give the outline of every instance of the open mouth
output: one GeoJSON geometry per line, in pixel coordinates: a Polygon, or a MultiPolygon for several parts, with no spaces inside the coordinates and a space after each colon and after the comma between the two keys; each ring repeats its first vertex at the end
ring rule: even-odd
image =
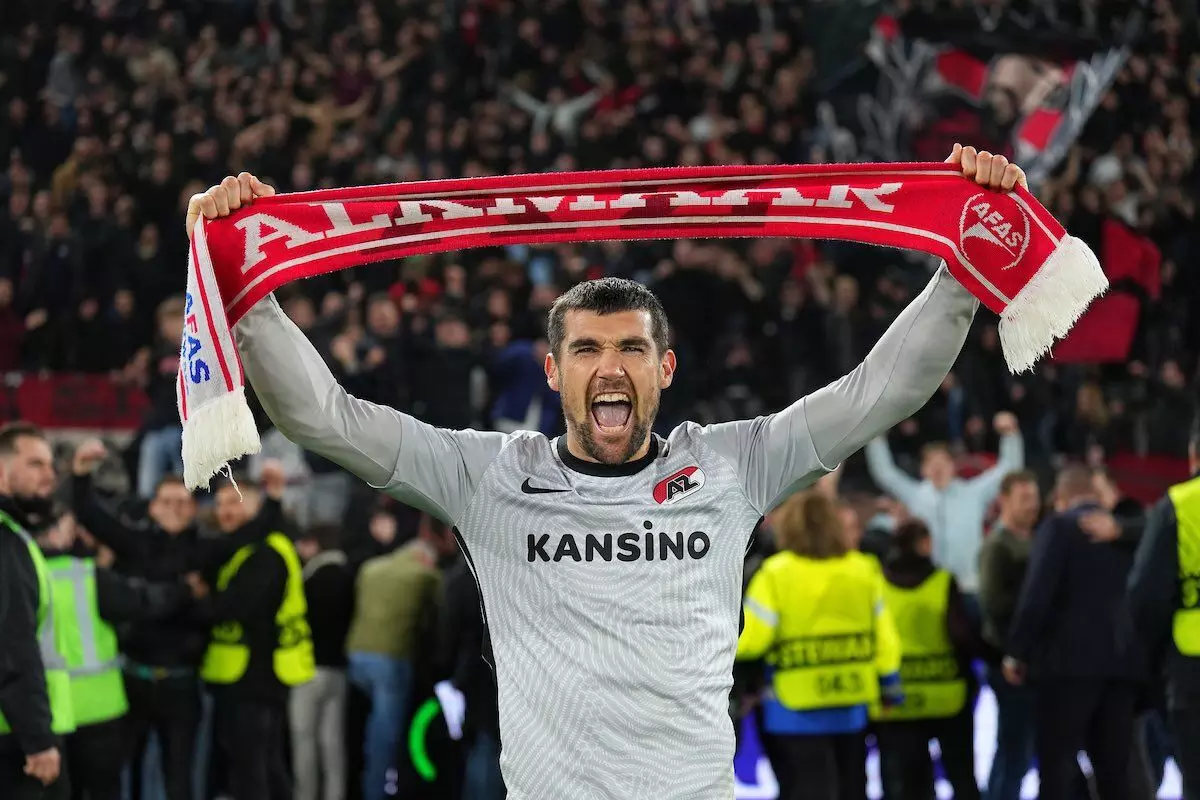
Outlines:
{"type": "Polygon", "coordinates": [[[593,418],[598,428],[603,431],[616,431],[625,427],[629,422],[632,412],[632,401],[628,394],[621,392],[610,392],[597,395],[592,402],[591,409],[593,418]]]}

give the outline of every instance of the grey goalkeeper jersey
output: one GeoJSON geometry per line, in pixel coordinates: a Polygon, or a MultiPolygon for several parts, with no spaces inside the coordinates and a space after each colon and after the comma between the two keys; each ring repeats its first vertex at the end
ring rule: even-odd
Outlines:
{"type": "Polygon", "coordinates": [[[936,390],[960,351],[977,303],[944,269],[897,319],[857,370],[775,414],[750,420],[704,426],[686,423],[654,443],[644,460],[616,467],[589,464],[571,456],[562,442],[529,432],[506,433],[440,430],[392,409],[357,400],[342,390],[316,351],[270,297],[258,304],[237,326],[236,339],[248,378],[273,422],[289,439],[344,466],[372,486],[453,524],[477,580],[494,651],[502,738],[501,768],[511,800],[727,800],[733,797],[734,731],[727,711],[739,622],[743,558],[756,521],[788,493],[808,485],[875,436],[915,412],[936,390]]]}

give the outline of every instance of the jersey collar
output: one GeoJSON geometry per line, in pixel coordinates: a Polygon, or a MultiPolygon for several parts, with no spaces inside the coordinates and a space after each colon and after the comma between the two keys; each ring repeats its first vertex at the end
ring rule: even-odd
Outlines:
{"type": "Polygon", "coordinates": [[[564,465],[576,472],[587,475],[599,477],[621,477],[635,475],[650,464],[657,458],[660,448],[657,435],[651,434],[649,447],[645,455],[637,459],[619,464],[603,464],[584,460],[573,455],[567,447],[567,437],[563,435],[558,437],[556,441],[557,452],[564,465]]]}

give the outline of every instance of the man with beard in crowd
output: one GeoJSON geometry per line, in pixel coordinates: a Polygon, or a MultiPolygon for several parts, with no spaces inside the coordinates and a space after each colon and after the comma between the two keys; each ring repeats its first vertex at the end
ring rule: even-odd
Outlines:
{"type": "Polygon", "coordinates": [[[0,643],[0,767],[0,796],[8,800],[66,800],[70,795],[68,781],[62,767],[62,737],[74,729],[73,710],[59,627],[54,624],[48,567],[29,532],[48,523],[56,477],[50,445],[38,427],[18,422],[0,428],[0,643]]]}
{"type": "MultiPolygon", "coordinates": [[[[192,800],[193,763],[202,708],[197,672],[207,641],[207,629],[186,604],[177,613],[163,619],[133,624],[122,640],[129,705],[129,737],[137,760],[144,750],[151,729],[155,732],[162,749],[163,769],[168,800],[192,800]]],[[[254,525],[234,537],[202,538],[195,527],[196,502],[179,477],[170,475],[158,482],[145,519],[134,519],[108,511],[97,499],[90,474],[106,454],[104,443],[92,439],[81,444],[74,457],[72,498],[76,517],[99,541],[114,550],[120,572],[154,582],[176,582],[188,575],[216,567],[242,546],[262,539],[267,533],[254,525]]],[[[264,465],[264,483],[281,483],[285,480],[278,464],[264,465]]]]}

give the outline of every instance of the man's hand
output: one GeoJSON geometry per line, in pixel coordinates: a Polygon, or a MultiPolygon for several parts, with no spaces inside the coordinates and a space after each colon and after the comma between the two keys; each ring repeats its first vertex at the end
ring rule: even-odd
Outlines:
{"type": "Polygon", "coordinates": [[[267,459],[263,463],[260,477],[260,481],[264,490],[268,496],[275,500],[281,500],[287,483],[287,478],[282,463],[277,459],[267,459]]]}
{"type": "Polygon", "coordinates": [[[961,166],[964,177],[992,190],[1010,191],[1017,185],[1028,190],[1027,177],[1021,168],[1009,162],[1007,158],[1001,155],[994,155],[986,151],[980,152],[973,147],[964,147],[956,143],[945,163],[961,166]]]}
{"type": "Polygon", "coordinates": [[[191,238],[196,224],[201,216],[209,220],[227,216],[233,211],[251,203],[257,198],[275,195],[274,188],[261,182],[257,177],[243,171],[237,176],[227,176],[220,184],[210,187],[207,191],[193,195],[189,201],[186,220],[186,233],[191,238]]]}
{"type": "Polygon", "coordinates": [[[205,598],[209,593],[209,587],[199,572],[190,572],[185,575],[185,581],[193,598],[199,600],[205,598]]]}
{"type": "Polygon", "coordinates": [[[47,322],[49,317],[46,310],[40,308],[32,311],[27,315],[25,322],[27,330],[32,331],[38,329],[47,322]]]}
{"type": "Polygon", "coordinates": [[[996,433],[1001,436],[1013,435],[1020,432],[1019,423],[1015,415],[1010,412],[1000,412],[995,417],[993,421],[993,426],[996,433]]]}
{"type": "Polygon", "coordinates": [[[83,476],[91,473],[98,463],[104,459],[107,454],[107,450],[103,442],[94,438],[86,440],[79,445],[74,454],[72,465],[73,473],[77,476],[83,476]]]}
{"type": "Polygon", "coordinates": [[[1027,668],[1025,664],[1009,656],[1003,658],[1002,666],[1002,670],[1005,680],[1012,685],[1019,686],[1024,683],[1027,671],[1027,668]]]}
{"type": "Polygon", "coordinates": [[[1122,531],[1120,526],[1112,514],[1105,511],[1093,511],[1082,515],[1079,520],[1080,529],[1095,543],[1106,543],[1114,541],[1120,537],[1122,531]]]}
{"type": "Polygon", "coordinates": [[[386,351],[381,347],[377,345],[371,348],[367,353],[364,360],[364,366],[368,369],[374,369],[380,366],[386,361],[387,357],[386,351]]]}
{"type": "Polygon", "coordinates": [[[24,773],[38,780],[44,785],[49,785],[55,782],[59,776],[61,768],[61,757],[58,748],[51,748],[47,750],[25,757],[24,773]]]}
{"type": "Polygon", "coordinates": [[[346,334],[340,334],[332,339],[330,343],[330,347],[331,353],[346,370],[354,370],[357,365],[357,358],[354,344],[346,334]]]}

